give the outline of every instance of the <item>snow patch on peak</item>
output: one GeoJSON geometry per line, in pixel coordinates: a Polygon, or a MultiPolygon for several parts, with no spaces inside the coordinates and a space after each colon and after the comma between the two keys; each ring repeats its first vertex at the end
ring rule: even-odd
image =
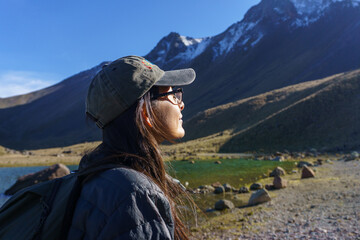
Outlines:
{"type": "Polygon", "coordinates": [[[323,16],[324,12],[328,7],[334,3],[339,2],[344,2],[351,3],[352,6],[355,7],[359,6],[360,0],[290,0],[294,5],[296,9],[299,16],[294,22],[293,25],[298,27],[307,26],[312,23],[317,21],[317,20],[323,16]]]}
{"type": "Polygon", "coordinates": [[[186,38],[187,42],[185,43],[183,39],[182,40],[187,47],[186,51],[184,52],[179,53],[174,59],[180,59],[186,61],[192,60],[193,59],[202,53],[207,47],[211,41],[211,37],[206,37],[208,38],[196,39],[195,39],[186,38]]]}
{"type": "Polygon", "coordinates": [[[247,33],[251,30],[257,25],[259,21],[255,22],[242,22],[231,26],[225,36],[218,44],[217,54],[214,56],[216,57],[219,55],[225,54],[229,52],[235,45],[239,40],[242,40],[242,45],[244,45],[248,42],[250,38],[248,34],[247,33]]]}
{"type": "Polygon", "coordinates": [[[211,41],[211,37],[201,38],[193,38],[177,34],[170,39],[166,39],[159,44],[161,44],[159,49],[152,53],[152,57],[155,59],[151,61],[159,65],[171,62],[177,64],[175,65],[190,61],[199,55],[204,51],[205,51],[207,47],[211,41]]]}
{"type": "Polygon", "coordinates": [[[185,46],[190,46],[196,44],[197,44],[203,41],[203,38],[196,39],[187,37],[185,36],[180,36],[180,40],[183,42],[185,46]]]}
{"type": "Polygon", "coordinates": [[[294,5],[299,15],[305,15],[313,13],[319,11],[323,6],[324,8],[323,1],[324,0],[291,0],[291,1],[294,5]]]}
{"type": "MultiPolygon", "coordinates": [[[[338,2],[348,2],[348,0],[290,0],[294,5],[299,15],[303,15],[320,14],[327,8],[332,4],[338,2]]],[[[350,0],[349,2],[355,7],[359,5],[360,0],[350,0]]]]}
{"type": "Polygon", "coordinates": [[[274,11],[281,15],[282,14],[284,13],[280,8],[276,7],[275,6],[274,11]]]}
{"type": "Polygon", "coordinates": [[[260,34],[258,35],[256,40],[251,43],[252,48],[253,47],[262,39],[264,35],[262,33],[258,33],[260,34]]]}

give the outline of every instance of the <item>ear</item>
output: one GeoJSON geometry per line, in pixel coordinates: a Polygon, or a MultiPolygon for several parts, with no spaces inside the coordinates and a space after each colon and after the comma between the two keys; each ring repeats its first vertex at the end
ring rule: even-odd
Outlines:
{"type": "Polygon", "coordinates": [[[145,123],[148,127],[152,128],[152,125],[148,116],[145,105],[143,108],[142,115],[145,123]]]}

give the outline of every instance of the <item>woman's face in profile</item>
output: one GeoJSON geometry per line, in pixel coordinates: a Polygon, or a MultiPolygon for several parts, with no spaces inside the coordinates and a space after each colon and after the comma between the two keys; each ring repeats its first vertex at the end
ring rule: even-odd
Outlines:
{"type": "MultiPolygon", "coordinates": [[[[156,100],[156,102],[153,107],[153,111],[161,123],[162,126],[164,126],[165,130],[168,134],[168,140],[171,140],[181,138],[185,135],[185,131],[183,128],[182,123],[183,123],[181,111],[184,109],[184,103],[182,102],[179,104],[173,104],[177,101],[174,100],[175,95],[171,94],[160,98],[156,100]]],[[[172,87],[159,87],[159,93],[164,93],[173,91],[172,87]]]]}

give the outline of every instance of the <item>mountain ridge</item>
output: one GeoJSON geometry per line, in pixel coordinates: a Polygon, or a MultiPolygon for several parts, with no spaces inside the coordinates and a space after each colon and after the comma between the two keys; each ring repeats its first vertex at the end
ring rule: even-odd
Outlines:
{"type": "Polygon", "coordinates": [[[322,79],[293,85],[217,107],[201,112],[185,123],[186,135],[183,141],[187,142],[198,141],[211,141],[212,145],[218,146],[217,151],[224,152],[263,151],[271,152],[288,150],[293,151],[307,150],[314,147],[323,151],[333,151],[360,150],[360,102],[360,93],[360,69],[354,71],[338,74],[322,79]],[[209,135],[214,137],[209,139],[209,135]]]}
{"type": "MultiPolygon", "coordinates": [[[[262,0],[259,4],[250,8],[242,20],[229,26],[226,30],[215,36],[195,39],[173,32],[163,38],[146,57],[164,69],[191,67],[197,71],[197,79],[192,85],[184,87],[184,100],[186,105],[183,115],[189,119],[201,111],[292,85],[360,68],[360,7],[351,1],[322,0],[329,3],[328,7],[319,12],[320,18],[313,22],[309,21],[305,25],[298,24],[299,13],[290,0],[262,0]]],[[[59,84],[60,88],[50,92],[45,89],[31,94],[14,97],[11,107],[5,108],[11,99],[0,99],[0,145],[18,149],[63,146],[86,141],[99,140],[101,133],[96,127],[86,125],[84,115],[86,92],[92,78],[100,68],[101,64],[93,68],[70,77],[59,84]]]]}

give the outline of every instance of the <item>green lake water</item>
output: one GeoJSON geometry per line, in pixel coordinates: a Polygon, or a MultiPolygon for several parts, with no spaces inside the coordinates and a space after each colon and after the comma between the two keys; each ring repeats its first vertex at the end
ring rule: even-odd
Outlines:
{"type": "MultiPolygon", "coordinates": [[[[188,188],[195,188],[199,186],[216,182],[224,183],[228,183],[237,188],[250,184],[263,177],[264,174],[268,175],[275,167],[279,166],[290,172],[295,166],[294,162],[285,162],[259,161],[248,159],[223,159],[221,164],[215,164],[215,160],[207,160],[195,161],[194,165],[186,161],[176,161],[166,162],[169,167],[169,171],[172,176],[178,179],[184,184],[187,182],[189,183],[188,188]]],[[[24,175],[38,171],[44,168],[46,168],[45,167],[37,167],[14,167],[0,168],[0,206],[9,198],[3,194],[5,190],[15,183],[17,178],[24,175]]],[[[237,195],[231,194],[223,194],[217,195],[210,193],[212,194],[202,194],[193,196],[199,207],[204,210],[213,207],[215,202],[219,199],[223,198],[232,200],[238,207],[247,203],[241,200],[237,199],[237,195]]],[[[77,166],[68,166],[72,170],[77,169],[77,166]]]]}
{"type": "Polygon", "coordinates": [[[224,160],[221,160],[222,164],[215,164],[215,160],[205,160],[197,161],[193,164],[187,161],[172,161],[169,163],[170,167],[169,171],[171,175],[177,178],[183,183],[188,182],[191,189],[202,185],[214,183],[214,182],[227,183],[231,184],[233,187],[238,188],[247,184],[249,184],[263,177],[264,174],[268,176],[268,175],[275,167],[279,166],[285,169],[285,171],[290,172],[295,166],[294,162],[288,162],[260,161],[249,159],[228,159],[224,160]]]}

